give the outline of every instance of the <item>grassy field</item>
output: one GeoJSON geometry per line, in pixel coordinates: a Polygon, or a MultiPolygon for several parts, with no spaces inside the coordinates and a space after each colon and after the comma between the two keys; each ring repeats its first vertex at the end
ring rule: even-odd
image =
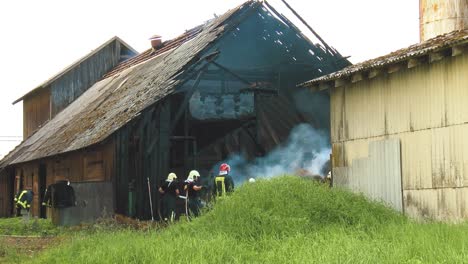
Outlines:
{"type": "Polygon", "coordinates": [[[183,222],[175,224],[165,229],[151,229],[144,231],[137,231],[130,229],[97,229],[92,232],[77,232],[70,235],[66,242],[57,247],[46,250],[30,261],[34,263],[468,263],[468,224],[453,225],[438,223],[416,223],[378,203],[370,202],[362,196],[336,189],[330,189],[312,181],[293,177],[279,177],[268,181],[260,181],[242,186],[231,196],[218,201],[214,209],[190,223],[183,222]]]}
{"type": "Polygon", "coordinates": [[[28,222],[23,221],[21,217],[15,218],[8,218],[0,220],[0,235],[30,236],[53,236],[61,233],[62,229],[56,227],[52,224],[50,220],[40,219],[35,219],[31,218],[28,222]]]}

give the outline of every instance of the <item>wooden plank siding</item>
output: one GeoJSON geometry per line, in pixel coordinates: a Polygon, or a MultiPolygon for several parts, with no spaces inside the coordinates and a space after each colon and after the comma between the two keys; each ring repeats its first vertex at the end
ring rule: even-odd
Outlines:
{"type": "Polygon", "coordinates": [[[126,48],[120,41],[114,40],[104,47],[69,70],[68,70],[55,80],[29,94],[23,98],[23,137],[27,138],[32,134],[46,122],[56,116],[62,110],[74,101],[120,62],[123,57],[133,53],[126,48]]]}
{"type": "Polygon", "coordinates": [[[32,134],[39,128],[47,121],[51,119],[50,110],[51,107],[50,102],[50,89],[41,89],[32,97],[25,98],[23,102],[23,138],[27,138],[32,134]]]}
{"type": "Polygon", "coordinates": [[[51,89],[51,102],[52,100],[51,113],[52,117],[65,108],[96,82],[102,78],[102,76],[108,72],[117,65],[121,57],[121,46],[120,42],[114,41],[89,58],[73,68],[50,85],[51,89]]]}
{"type": "Polygon", "coordinates": [[[132,122],[125,126],[116,133],[115,149],[116,163],[115,179],[116,189],[116,212],[122,214],[128,215],[128,211],[129,207],[128,202],[129,184],[133,185],[135,189],[136,199],[135,208],[136,216],[141,219],[150,219],[150,204],[149,206],[147,179],[149,179],[154,189],[152,193],[153,205],[155,209],[160,203],[160,197],[156,190],[156,186],[164,180],[169,171],[170,143],[171,105],[170,99],[164,101],[149,109],[142,113],[140,118],[132,122]]]}
{"type": "MultiPolygon", "coordinates": [[[[41,186],[39,186],[39,168],[42,163],[46,168],[46,185],[48,186],[61,180],[68,180],[75,183],[86,182],[107,182],[112,181],[114,170],[114,145],[113,140],[109,140],[101,145],[95,146],[82,150],[69,153],[62,155],[21,164],[15,166],[15,175],[22,180],[23,189],[31,189],[34,193],[34,198],[32,206],[32,213],[34,217],[39,215],[41,201],[39,200],[41,186]]],[[[3,191],[3,181],[0,181],[0,191],[3,191]]],[[[19,191],[19,184],[15,184],[15,192],[19,191]]],[[[0,211],[0,216],[2,215],[2,211],[0,211]]],[[[13,203],[10,201],[10,205],[13,203]]]]}
{"type": "Polygon", "coordinates": [[[0,217],[10,217],[12,212],[12,208],[13,192],[13,184],[14,176],[11,172],[10,170],[5,170],[1,172],[0,173],[0,217]]]}

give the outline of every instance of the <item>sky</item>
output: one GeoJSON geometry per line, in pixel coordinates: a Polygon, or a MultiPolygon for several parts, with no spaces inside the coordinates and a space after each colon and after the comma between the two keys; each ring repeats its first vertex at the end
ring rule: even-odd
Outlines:
{"type": "MultiPolygon", "coordinates": [[[[114,36],[118,36],[138,51],[142,52],[150,47],[149,37],[156,34],[160,35],[166,40],[173,38],[187,30],[231,9],[245,1],[243,0],[205,0],[191,1],[187,0],[157,1],[134,0],[130,1],[112,0],[86,0],[74,1],[52,0],[0,1],[0,49],[2,53],[0,63],[0,158],[14,148],[22,140],[22,103],[11,104],[17,99],[114,36]]],[[[355,63],[374,58],[419,42],[419,0],[413,0],[325,0],[318,1],[306,0],[288,0],[288,2],[327,43],[355,63]]],[[[295,23],[308,37],[313,35],[294,17],[280,0],[270,0],[269,3],[295,23]]]]}

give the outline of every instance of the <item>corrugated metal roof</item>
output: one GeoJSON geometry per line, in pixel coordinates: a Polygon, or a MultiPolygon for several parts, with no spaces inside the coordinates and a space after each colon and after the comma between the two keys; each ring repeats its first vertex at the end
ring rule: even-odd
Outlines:
{"type": "Polygon", "coordinates": [[[6,156],[0,163],[0,167],[25,162],[76,150],[98,143],[104,140],[114,132],[139,115],[142,110],[172,93],[180,82],[175,77],[203,51],[224,32],[232,16],[242,10],[248,11],[260,6],[261,2],[249,1],[244,4],[232,10],[204,25],[199,34],[189,41],[180,41],[178,45],[146,60],[131,67],[127,68],[120,66],[121,71],[115,71],[112,76],[97,83],[45,125],[6,156]]]}
{"type": "Polygon", "coordinates": [[[125,42],[123,40],[116,36],[112,37],[112,38],[101,45],[85,56],[76,61],[67,67],[38,86],[24,95],[13,102],[13,104],[15,104],[21,101],[28,96],[32,94],[38,90],[46,87],[67,73],[98,52],[103,49],[111,43],[115,41],[119,42],[121,44],[133,52],[133,53],[138,54],[138,52],[125,42]]]}
{"type": "Polygon", "coordinates": [[[401,49],[384,56],[346,67],[342,70],[299,84],[298,86],[302,87],[311,86],[320,83],[348,77],[354,74],[364,71],[383,67],[392,64],[408,60],[409,59],[425,55],[429,53],[438,51],[448,47],[459,45],[468,42],[468,30],[463,30],[459,31],[456,31],[443,35],[437,37],[424,42],[413,45],[407,48],[401,49]]]}

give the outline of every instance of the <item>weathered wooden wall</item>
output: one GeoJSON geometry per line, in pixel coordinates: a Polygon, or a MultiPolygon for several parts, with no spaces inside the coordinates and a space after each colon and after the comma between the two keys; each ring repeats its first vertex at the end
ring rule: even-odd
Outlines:
{"type": "Polygon", "coordinates": [[[369,146],[371,142],[386,139],[399,139],[401,143],[401,167],[404,210],[407,214],[417,217],[429,217],[444,220],[468,219],[468,141],[466,135],[468,131],[468,109],[466,105],[468,98],[468,74],[468,53],[459,56],[447,57],[442,60],[412,68],[347,85],[331,89],[331,134],[333,146],[333,168],[353,166],[354,162],[369,155],[369,146]]]}
{"type": "Polygon", "coordinates": [[[77,98],[97,81],[102,78],[102,76],[116,66],[120,59],[121,55],[120,51],[121,47],[120,42],[114,41],[84,61],[62,76],[50,85],[52,106],[51,111],[51,115],[54,116],[77,98]]]}
{"type": "Polygon", "coordinates": [[[159,195],[156,188],[166,177],[169,172],[170,138],[171,112],[171,106],[168,98],[154,107],[149,108],[142,113],[140,118],[120,129],[115,136],[115,153],[116,157],[115,170],[116,200],[117,213],[128,215],[128,207],[129,185],[131,182],[135,189],[136,200],[134,209],[137,217],[141,219],[150,219],[150,207],[147,180],[149,178],[152,188],[152,195],[153,207],[156,215],[157,206],[159,205],[159,195]]]}
{"type": "Polygon", "coordinates": [[[31,97],[25,98],[23,102],[23,138],[27,138],[33,133],[42,125],[51,118],[50,111],[51,107],[50,100],[50,89],[41,89],[35,94],[31,97]]]}
{"type": "Polygon", "coordinates": [[[10,217],[11,215],[12,209],[13,189],[13,185],[14,175],[11,174],[9,170],[5,170],[1,172],[0,173],[0,217],[10,217]]]}
{"type": "MultiPolygon", "coordinates": [[[[71,182],[107,182],[112,181],[114,170],[114,144],[112,139],[100,145],[94,146],[87,149],[73,152],[58,156],[30,162],[15,166],[15,175],[22,180],[23,189],[31,189],[34,193],[34,198],[32,206],[32,212],[34,216],[38,216],[41,202],[40,197],[39,168],[42,163],[46,169],[46,187],[61,180],[68,180],[71,182]]],[[[19,186],[15,186],[15,193],[19,190],[19,186]]]]}

